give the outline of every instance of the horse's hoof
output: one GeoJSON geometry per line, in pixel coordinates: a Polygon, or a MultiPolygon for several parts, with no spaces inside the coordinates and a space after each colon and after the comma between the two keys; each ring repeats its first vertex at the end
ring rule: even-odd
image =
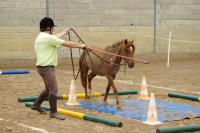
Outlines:
{"type": "Polygon", "coordinates": [[[88,97],[85,97],[85,100],[88,100],[88,97]]]}
{"type": "Polygon", "coordinates": [[[109,105],[108,102],[104,102],[104,105],[109,105]]]}
{"type": "Polygon", "coordinates": [[[122,108],[122,107],[120,103],[118,103],[117,106],[117,110],[123,109],[122,108]]]}
{"type": "Polygon", "coordinates": [[[121,106],[117,106],[117,110],[121,110],[123,108],[121,106]]]}

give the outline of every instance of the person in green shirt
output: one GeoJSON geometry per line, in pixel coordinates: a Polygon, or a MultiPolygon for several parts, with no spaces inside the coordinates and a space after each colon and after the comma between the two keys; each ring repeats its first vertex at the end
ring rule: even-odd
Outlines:
{"type": "Polygon", "coordinates": [[[36,54],[37,61],[36,64],[37,70],[39,74],[42,78],[44,82],[45,86],[45,88],[40,94],[38,98],[33,104],[31,108],[34,110],[38,111],[41,113],[46,113],[46,111],[40,108],[41,105],[44,100],[47,99],[49,100],[50,110],[50,112],[49,117],[58,119],[62,120],[66,119],[63,116],[58,114],[57,111],[57,94],[58,90],[56,78],[54,68],[58,64],[58,60],[57,49],[61,46],[63,46],[71,48],[80,48],[84,49],[85,45],[83,44],[79,45],[73,42],[60,39],[60,38],[69,33],[70,29],[66,29],[58,34],[54,35],[52,35],[54,24],[54,20],[48,17],[44,17],[40,22],[40,32],[38,36],[36,37],[34,46],[36,54]]]}

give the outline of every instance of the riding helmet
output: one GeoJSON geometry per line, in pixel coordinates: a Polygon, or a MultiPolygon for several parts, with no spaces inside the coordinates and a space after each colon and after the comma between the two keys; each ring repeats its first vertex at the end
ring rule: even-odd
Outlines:
{"type": "Polygon", "coordinates": [[[40,22],[40,30],[44,30],[49,27],[54,27],[55,25],[53,19],[48,17],[44,17],[40,22]]]}

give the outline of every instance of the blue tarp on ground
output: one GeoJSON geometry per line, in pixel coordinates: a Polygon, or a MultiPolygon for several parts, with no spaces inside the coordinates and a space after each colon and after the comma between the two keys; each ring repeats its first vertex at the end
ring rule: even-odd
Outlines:
{"type": "MultiPolygon", "coordinates": [[[[144,121],[148,118],[147,117],[149,102],[148,100],[123,100],[122,103],[122,109],[118,110],[116,108],[114,101],[108,106],[103,105],[103,104],[92,102],[86,102],[84,101],[80,102],[82,108],[86,108],[86,109],[98,111],[107,113],[121,116],[127,118],[135,119],[140,121],[144,121]]],[[[159,121],[164,122],[166,122],[190,118],[200,117],[200,108],[196,108],[188,105],[184,105],[178,104],[173,103],[163,102],[156,100],[157,112],[159,121]]]]}

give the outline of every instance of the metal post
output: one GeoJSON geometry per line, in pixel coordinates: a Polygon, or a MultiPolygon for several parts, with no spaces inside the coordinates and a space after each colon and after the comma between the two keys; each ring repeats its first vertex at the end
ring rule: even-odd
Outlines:
{"type": "Polygon", "coordinates": [[[168,50],[168,54],[167,63],[167,67],[169,67],[170,54],[171,44],[171,29],[169,35],[168,50]]]}
{"type": "Polygon", "coordinates": [[[46,0],[46,17],[49,17],[49,0],[46,0]]]}
{"type": "Polygon", "coordinates": [[[157,4],[156,0],[153,1],[154,12],[153,10],[154,14],[153,12],[154,16],[154,21],[153,19],[154,27],[154,31],[153,44],[153,53],[156,53],[156,2],[157,4]]]}

